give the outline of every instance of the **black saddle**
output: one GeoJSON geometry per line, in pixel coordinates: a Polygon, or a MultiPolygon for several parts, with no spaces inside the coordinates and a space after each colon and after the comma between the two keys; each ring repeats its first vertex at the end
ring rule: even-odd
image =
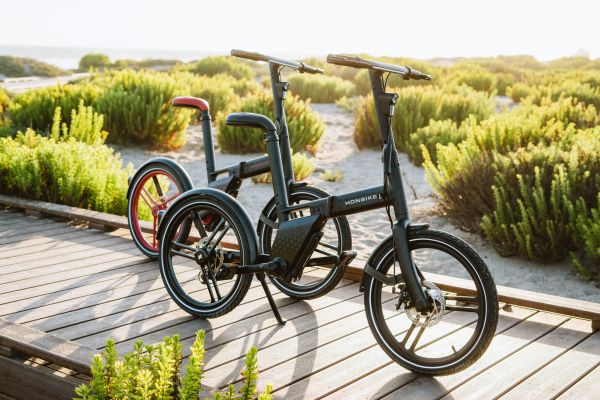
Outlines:
{"type": "Polygon", "coordinates": [[[265,131],[270,131],[272,132],[276,131],[276,128],[272,121],[267,117],[263,115],[254,113],[240,112],[230,113],[226,118],[226,122],[228,125],[235,126],[255,128],[259,128],[265,131]]]}

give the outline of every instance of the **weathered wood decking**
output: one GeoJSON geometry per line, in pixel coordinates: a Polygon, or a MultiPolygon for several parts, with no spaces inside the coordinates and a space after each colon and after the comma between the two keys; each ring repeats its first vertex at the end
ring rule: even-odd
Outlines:
{"type": "MultiPolygon", "coordinates": [[[[221,318],[206,320],[192,318],[174,304],[165,292],[156,264],[140,255],[124,229],[107,232],[76,225],[65,220],[32,215],[13,209],[0,209],[0,351],[0,390],[29,385],[18,381],[31,376],[33,368],[61,377],[67,384],[47,390],[63,394],[83,379],[81,358],[103,347],[107,336],[115,339],[121,352],[128,351],[135,340],[158,341],[167,335],[179,334],[184,341],[185,356],[196,330],[206,330],[206,371],[204,381],[208,391],[238,381],[244,353],[253,345],[259,346],[260,388],[272,383],[275,398],[334,399],[366,398],[407,399],[519,398],[542,399],[558,398],[600,399],[600,332],[592,330],[590,320],[514,305],[503,308],[495,339],[486,353],[476,364],[459,374],[432,379],[410,373],[391,361],[375,343],[364,315],[363,299],[356,282],[346,279],[327,296],[307,302],[295,302],[279,293],[274,296],[287,325],[278,327],[256,280],[241,306],[221,318]],[[28,353],[27,342],[33,342],[39,349],[28,353]],[[60,363],[63,356],[72,363],[60,363]],[[25,361],[33,367],[23,368],[25,361]]],[[[468,331],[469,322],[443,321],[444,333],[428,341],[432,348],[468,331]]],[[[21,393],[31,398],[31,390],[31,385],[21,393]]],[[[585,315],[591,315],[597,310],[592,304],[585,315]]]]}

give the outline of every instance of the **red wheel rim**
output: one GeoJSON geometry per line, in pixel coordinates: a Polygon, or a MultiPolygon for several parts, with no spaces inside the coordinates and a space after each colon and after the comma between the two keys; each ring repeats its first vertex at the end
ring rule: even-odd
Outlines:
{"type": "Polygon", "coordinates": [[[167,209],[169,204],[181,194],[182,189],[175,178],[170,174],[163,170],[153,170],[142,177],[133,194],[132,199],[132,203],[131,223],[134,233],[139,243],[148,250],[154,252],[158,252],[158,242],[156,237],[156,233],[158,225],[158,212],[167,209]],[[169,186],[172,184],[177,190],[173,193],[164,194],[164,196],[152,196],[149,191],[145,188],[148,181],[161,175],[164,176],[169,180],[169,186]],[[148,241],[141,229],[139,215],[140,199],[142,199],[142,203],[150,209],[153,218],[152,223],[152,240],[148,241]]]}

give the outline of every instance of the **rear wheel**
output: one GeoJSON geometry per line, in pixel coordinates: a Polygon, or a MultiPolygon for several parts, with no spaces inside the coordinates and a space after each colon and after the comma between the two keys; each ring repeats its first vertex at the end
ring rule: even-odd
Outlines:
{"type": "Polygon", "coordinates": [[[159,263],[161,275],[166,288],[173,300],[184,310],[192,315],[208,318],[217,317],[230,311],[241,302],[248,290],[252,280],[252,274],[238,274],[233,271],[237,265],[251,264],[252,243],[241,221],[233,208],[226,202],[208,194],[198,194],[181,201],[170,210],[161,223],[160,252],[159,263]],[[180,232],[191,218],[194,222],[184,241],[180,241],[180,232]],[[200,216],[212,215],[211,221],[207,223],[200,216]]]}
{"type": "MultiPolygon", "coordinates": [[[[426,230],[410,235],[409,244],[412,258],[421,275],[423,288],[432,302],[432,309],[424,315],[414,310],[403,281],[394,286],[385,284],[369,275],[365,275],[365,308],[370,328],[381,347],[393,360],[412,371],[429,375],[441,375],[454,373],[466,368],[480,358],[493,338],[498,318],[498,302],[496,290],[492,277],[483,260],[467,243],[448,233],[431,230],[426,230]],[[464,291],[445,285],[444,279],[428,278],[426,270],[434,271],[441,266],[454,277],[462,279],[462,286],[470,288],[464,291]]],[[[371,266],[381,273],[390,276],[398,275],[401,271],[395,259],[393,241],[389,239],[371,259],[371,266]]]]}
{"type": "MultiPolygon", "coordinates": [[[[348,265],[326,261],[340,256],[343,251],[352,250],[352,241],[350,228],[346,217],[338,217],[328,221],[323,230],[324,234],[312,255],[308,265],[313,268],[296,281],[288,282],[273,276],[269,276],[273,284],[282,292],[288,296],[297,299],[306,300],[322,296],[332,290],[342,278],[348,265]]],[[[274,237],[275,226],[277,222],[276,203],[273,198],[267,205],[263,211],[257,226],[257,231],[259,238],[259,245],[262,253],[269,254],[274,237]]],[[[305,186],[293,189],[289,199],[292,204],[297,204],[330,196],[325,191],[312,187],[305,186]]],[[[292,217],[301,217],[306,215],[306,210],[295,213],[292,217]]]]}
{"type": "MultiPolygon", "coordinates": [[[[160,211],[164,211],[179,195],[189,189],[173,168],[163,164],[150,164],[142,169],[135,177],[131,184],[131,194],[128,200],[128,226],[135,244],[144,255],[154,259],[158,258],[158,243],[156,235],[158,227],[158,215],[160,211]]],[[[188,220],[179,233],[183,236],[189,232],[191,221],[188,220]]]]}

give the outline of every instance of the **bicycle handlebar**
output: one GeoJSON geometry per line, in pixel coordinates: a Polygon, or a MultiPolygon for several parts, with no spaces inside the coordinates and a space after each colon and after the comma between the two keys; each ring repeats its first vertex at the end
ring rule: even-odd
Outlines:
{"type": "Polygon", "coordinates": [[[302,73],[308,73],[312,74],[323,73],[323,69],[306,64],[307,63],[293,61],[265,55],[258,53],[253,52],[249,52],[241,50],[233,49],[231,51],[231,55],[236,57],[248,59],[255,61],[262,61],[271,63],[292,68],[302,73]]]}
{"type": "Polygon", "coordinates": [[[357,68],[362,68],[378,70],[401,75],[404,79],[423,80],[430,80],[432,79],[431,75],[425,74],[415,69],[405,66],[400,66],[362,58],[356,56],[329,54],[327,57],[327,62],[333,64],[357,68]]]}

